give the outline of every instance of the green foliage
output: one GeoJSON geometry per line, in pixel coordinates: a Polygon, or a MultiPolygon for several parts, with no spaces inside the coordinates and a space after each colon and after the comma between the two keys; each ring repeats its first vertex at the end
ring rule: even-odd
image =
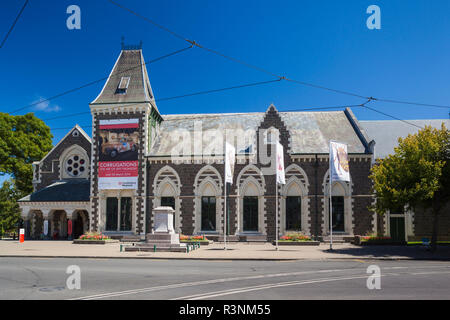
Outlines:
{"type": "Polygon", "coordinates": [[[428,126],[413,135],[408,135],[405,139],[399,138],[398,146],[394,149],[395,153],[380,161],[373,167],[370,177],[374,183],[374,189],[377,199],[376,212],[383,213],[392,208],[413,207],[420,205],[425,207],[438,206],[450,198],[450,132],[443,124],[440,130],[428,126]]]}
{"type": "Polygon", "coordinates": [[[5,181],[0,189],[0,232],[5,232],[14,231],[16,223],[20,220],[20,210],[18,205],[16,201],[19,197],[18,192],[12,180],[5,181]]]}
{"type": "Polygon", "coordinates": [[[41,120],[36,117],[31,113],[24,115],[13,116],[6,113],[0,113],[0,174],[9,174],[13,176],[17,190],[23,195],[25,195],[32,192],[32,162],[41,160],[52,148],[52,135],[48,126],[41,120]]]}

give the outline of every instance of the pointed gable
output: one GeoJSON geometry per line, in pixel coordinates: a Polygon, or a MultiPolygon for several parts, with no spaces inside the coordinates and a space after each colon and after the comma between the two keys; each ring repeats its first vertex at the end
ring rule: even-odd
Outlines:
{"type": "Polygon", "coordinates": [[[33,163],[33,185],[36,191],[41,189],[49,185],[55,181],[60,180],[64,178],[63,165],[61,162],[69,149],[70,150],[76,148],[84,154],[85,172],[79,177],[87,178],[88,174],[88,167],[90,162],[92,142],[90,137],[86,133],[80,126],[75,125],[47,154],[43,159],[38,162],[33,163]]]}
{"type": "Polygon", "coordinates": [[[123,103],[149,103],[157,110],[155,100],[148,76],[144,58],[143,59],[142,49],[123,49],[120,54],[101,92],[90,105],[114,104],[123,103]]]}

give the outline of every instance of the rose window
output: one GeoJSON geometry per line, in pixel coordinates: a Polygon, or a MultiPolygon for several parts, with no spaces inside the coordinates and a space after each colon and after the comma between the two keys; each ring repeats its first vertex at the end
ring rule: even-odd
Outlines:
{"type": "Polygon", "coordinates": [[[66,161],[66,170],[69,175],[75,177],[77,177],[83,174],[86,169],[86,160],[78,155],[71,155],[66,161]]]}

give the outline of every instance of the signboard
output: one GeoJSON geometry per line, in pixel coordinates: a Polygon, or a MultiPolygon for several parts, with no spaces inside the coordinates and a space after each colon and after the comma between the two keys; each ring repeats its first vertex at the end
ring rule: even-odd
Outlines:
{"type": "Polygon", "coordinates": [[[116,119],[112,120],[100,120],[99,133],[99,169],[98,173],[99,179],[99,189],[137,189],[138,171],[139,119],[116,119]]]}

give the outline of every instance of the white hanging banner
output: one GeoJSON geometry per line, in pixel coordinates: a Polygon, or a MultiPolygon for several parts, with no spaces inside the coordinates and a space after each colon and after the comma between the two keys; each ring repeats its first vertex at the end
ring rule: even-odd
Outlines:
{"type": "Polygon", "coordinates": [[[331,176],[330,174],[331,181],[350,181],[349,166],[347,148],[346,144],[330,141],[330,164],[331,176]]]}
{"type": "Polygon", "coordinates": [[[47,236],[48,234],[48,220],[44,220],[44,235],[47,236]]]}
{"type": "Polygon", "coordinates": [[[276,148],[276,183],[283,184],[285,184],[285,177],[284,158],[284,150],[282,145],[278,142],[277,141],[276,148]]]}
{"type": "Polygon", "coordinates": [[[227,142],[226,141],[225,148],[225,183],[228,183],[232,184],[233,182],[233,178],[235,162],[235,150],[234,146],[233,146],[227,142]]]}

